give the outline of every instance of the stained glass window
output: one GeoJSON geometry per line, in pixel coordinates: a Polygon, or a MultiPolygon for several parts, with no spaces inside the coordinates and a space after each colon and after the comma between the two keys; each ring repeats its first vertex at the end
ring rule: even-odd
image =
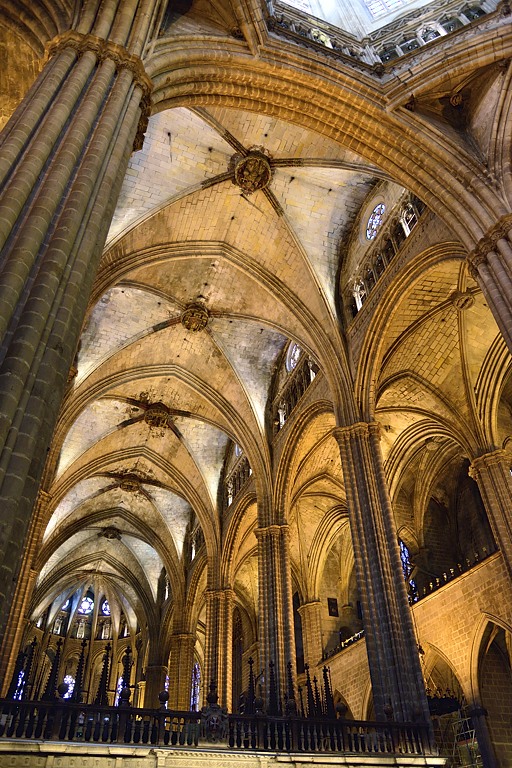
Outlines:
{"type": "Polygon", "coordinates": [[[116,688],[116,694],[114,702],[114,706],[118,706],[121,692],[123,689],[123,677],[122,675],[118,678],[118,682],[116,688]]]}
{"type": "Polygon", "coordinates": [[[286,361],[286,366],[288,373],[295,369],[299,360],[302,351],[298,344],[294,343],[289,346],[286,361]]]}
{"type": "Polygon", "coordinates": [[[200,682],[201,678],[201,673],[199,664],[195,663],[193,668],[192,675],[191,697],[190,700],[190,711],[198,711],[199,709],[200,682]]]}
{"type": "Polygon", "coordinates": [[[101,608],[103,616],[110,616],[110,609],[109,602],[105,599],[102,604],[101,608]]]}
{"type": "Polygon", "coordinates": [[[375,238],[376,234],[382,223],[383,216],[385,212],[386,208],[384,203],[380,203],[376,205],[369,217],[366,228],[366,238],[369,240],[373,240],[375,238]]]}
{"type": "Polygon", "coordinates": [[[92,598],[86,595],[81,601],[78,608],[78,613],[85,615],[89,615],[93,610],[94,602],[92,598]]]}
{"type": "Polygon", "coordinates": [[[410,558],[410,553],[408,548],[404,542],[400,539],[399,540],[401,561],[404,578],[408,586],[409,600],[410,604],[418,601],[418,592],[416,584],[414,580],[409,578],[413,569],[413,565],[410,558]]]}
{"type": "Polygon", "coordinates": [[[22,699],[25,686],[25,674],[24,670],[20,670],[17,683],[16,690],[13,697],[16,700],[20,700],[22,699]]]}
{"type": "Polygon", "coordinates": [[[63,698],[67,699],[71,698],[73,691],[75,683],[75,679],[74,677],[70,675],[66,675],[63,680],[63,682],[68,684],[68,689],[66,693],[63,698]]]}

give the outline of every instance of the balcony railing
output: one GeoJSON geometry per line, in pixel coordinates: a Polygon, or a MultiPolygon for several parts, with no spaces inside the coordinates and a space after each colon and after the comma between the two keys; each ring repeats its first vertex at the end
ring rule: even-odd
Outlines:
{"type": "Polygon", "coordinates": [[[234,750],[317,753],[354,753],[426,755],[435,754],[427,725],[338,720],[323,718],[282,717],[263,715],[222,715],[212,730],[212,720],[200,712],[182,712],[163,709],[157,710],[75,704],[58,700],[54,702],[14,701],[2,700],[0,704],[0,740],[40,740],[78,743],[103,743],[125,745],[150,745],[166,747],[192,747],[212,745],[223,746],[234,750]]]}

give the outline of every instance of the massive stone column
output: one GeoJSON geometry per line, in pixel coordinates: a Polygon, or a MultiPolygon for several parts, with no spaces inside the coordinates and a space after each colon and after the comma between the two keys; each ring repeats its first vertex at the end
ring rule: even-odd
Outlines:
{"type": "Polygon", "coordinates": [[[313,667],[320,663],[322,659],[323,650],[321,628],[321,612],[322,608],[320,600],[313,600],[300,606],[298,610],[301,617],[304,651],[304,658],[306,663],[313,667]]]}
{"type": "MultiPolygon", "coordinates": [[[[153,664],[147,666],[145,670],[145,679],[144,694],[139,705],[149,708],[157,708],[160,704],[158,696],[161,691],[164,690],[165,680],[168,673],[168,667],[163,665],[153,664]]],[[[188,709],[188,704],[185,708],[188,709]]]]}
{"type": "Polygon", "coordinates": [[[510,456],[503,450],[496,451],[480,456],[473,460],[469,473],[477,482],[488,517],[495,541],[500,550],[509,574],[512,579],[512,478],[510,470],[511,461],[510,456]]]}
{"type": "MultiPolygon", "coordinates": [[[[186,710],[190,709],[191,688],[194,659],[195,638],[194,634],[182,632],[174,632],[171,638],[169,673],[169,700],[168,705],[170,709],[186,710]]],[[[203,680],[203,688],[205,684],[203,680]]]]}
{"type": "Polygon", "coordinates": [[[383,719],[390,715],[397,721],[429,721],[428,709],[399,551],[398,539],[384,473],[379,441],[379,425],[375,423],[358,423],[347,427],[336,429],[334,433],[340,447],[341,457],[355,558],[356,572],[363,611],[363,618],[376,718],[383,719]]]}
{"type": "MultiPolygon", "coordinates": [[[[258,541],[259,603],[260,624],[259,628],[260,650],[260,663],[265,672],[265,680],[269,681],[269,662],[273,663],[280,698],[283,703],[287,679],[287,665],[290,660],[295,672],[295,649],[291,576],[291,566],[289,536],[289,526],[285,524],[275,524],[255,530],[258,541]]],[[[269,692],[267,684],[267,697],[269,692]]]]}
{"type": "Polygon", "coordinates": [[[0,691],[0,696],[5,694],[14,669],[17,654],[20,648],[27,625],[29,603],[37,580],[38,573],[33,567],[37,554],[37,547],[41,537],[41,523],[46,517],[51,498],[49,494],[40,489],[38,495],[27,538],[28,545],[26,549],[24,561],[26,565],[17,582],[13,600],[8,617],[8,626],[0,656],[0,680],[3,680],[3,687],[0,691]]]}
{"type": "Polygon", "coordinates": [[[206,591],[206,654],[205,673],[203,683],[203,692],[207,693],[210,682],[215,681],[219,698],[218,704],[223,707],[230,707],[232,699],[232,644],[234,593],[231,588],[215,589],[206,591]]]}
{"type": "Polygon", "coordinates": [[[472,276],[477,282],[483,293],[510,351],[512,352],[512,212],[501,218],[478,243],[468,257],[469,270],[472,276]]]}
{"type": "Polygon", "coordinates": [[[48,59],[41,74],[0,135],[0,375],[0,495],[2,511],[0,526],[0,641],[4,631],[31,513],[69,370],[73,360],[96,269],[131,152],[139,145],[148,115],[151,86],[140,57],[152,29],[159,0],[91,0],[85,4],[75,27],[48,44],[48,59]]]}

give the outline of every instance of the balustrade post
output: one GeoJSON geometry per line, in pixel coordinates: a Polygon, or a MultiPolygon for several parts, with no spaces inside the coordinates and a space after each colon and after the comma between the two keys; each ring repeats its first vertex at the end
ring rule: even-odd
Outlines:
{"type": "Polygon", "coordinates": [[[375,423],[358,423],[333,431],[339,444],[355,559],[356,573],[363,610],[366,643],[376,717],[384,721],[391,708],[393,718],[398,721],[431,723],[404,578],[401,565],[397,533],[385,478],[380,447],[379,425],[375,423]]]}
{"type": "Polygon", "coordinates": [[[2,509],[2,534],[0,538],[0,640],[4,634],[29,523],[46,456],[79,337],[94,277],[134,142],[139,148],[149,113],[151,83],[140,57],[149,37],[160,0],[138,0],[120,4],[113,0],[90,0],[78,17],[76,27],[58,36],[47,47],[48,60],[33,87],[5,127],[0,138],[0,335],[3,350],[0,368],[0,494],[2,509]]]}

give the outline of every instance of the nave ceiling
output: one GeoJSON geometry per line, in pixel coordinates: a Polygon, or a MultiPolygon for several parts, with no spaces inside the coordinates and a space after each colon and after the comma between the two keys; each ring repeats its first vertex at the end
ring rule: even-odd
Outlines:
{"type": "MultiPolygon", "coordinates": [[[[419,229],[409,264],[382,290],[382,302],[370,322],[360,315],[349,329],[339,295],[349,250],[358,238],[365,214],[377,191],[395,187],[385,171],[332,139],[270,114],[207,103],[164,110],[152,116],[142,151],[133,153],[116,209],[46,471],[44,487],[49,495],[48,520],[37,562],[40,572],[32,617],[50,600],[66,596],[66,589],[103,583],[133,622],[147,620],[157,598],[160,570],[165,567],[177,606],[184,607],[186,581],[201,593],[206,586],[231,583],[246,611],[257,611],[256,499],[263,517],[274,502],[291,525],[295,585],[303,598],[318,593],[330,550],[349,562],[343,475],[333,429],[353,407],[350,377],[364,418],[375,418],[381,423],[383,452],[393,498],[401,500],[400,522],[412,529],[420,525],[422,509],[442,470],[437,450],[456,464],[486,447],[501,446],[511,429],[509,386],[486,407],[488,391],[502,391],[509,365],[492,316],[464,264],[462,247],[451,234],[441,254],[423,248],[419,229]],[[297,343],[319,367],[300,426],[289,422],[275,438],[271,405],[283,378],[283,368],[290,343],[297,343]],[[233,460],[234,444],[240,446],[253,472],[248,488],[226,510],[222,477],[233,460]],[[271,170],[267,187],[249,193],[234,182],[234,167],[252,151],[264,156],[271,170]],[[206,327],[196,331],[185,328],[182,315],[191,304],[205,309],[206,327]],[[190,534],[200,527],[206,549],[190,563],[190,534]],[[365,325],[360,357],[350,353],[351,327],[365,325]],[[460,312],[450,298],[455,291],[469,292],[474,303],[460,312]],[[199,574],[208,560],[208,577],[199,574]]],[[[175,29],[188,35],[200,16],[205,34],[219,34],[240,21],[230,4],[194,5],[194,13],[182,12],[175,29]]],[[[430,224],[446,238],[446,230],[432,215],[430,224]]],[[[441,128],[453,143],[452,128],[441,128]]],[[[482,120],[477,99],[473,111],[482,120]]]]}

